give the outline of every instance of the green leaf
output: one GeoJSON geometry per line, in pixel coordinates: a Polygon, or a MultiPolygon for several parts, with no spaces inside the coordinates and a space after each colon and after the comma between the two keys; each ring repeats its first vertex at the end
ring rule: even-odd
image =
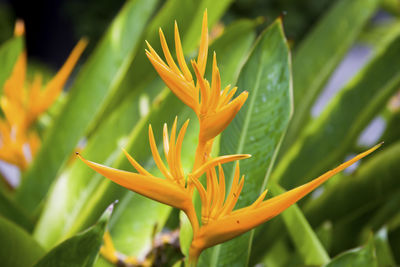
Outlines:
{"type": "MultiPolygon", "coordinates": [[[[168,92],[168,94],[163,93],[163,98],[159,98],[148,115],[142,118],[134,128],[129,137],[125,149],[129,153],[140,163],[147,167],[145,163],[149,158],[151,154],[148,142],[148,125],[151,124],[153,128],[155,140],[160,144],[163,123],[167,122],[171,126],[174,118],[169,114],[178,114],[184,105],[173,95],[168,92]]],[[[74,222],[69,229],[69,234],[76,232],[87,226],[99,213],[107,205],[117,199],[121,199],[128,191],[124,188],[114,183],[107,179],[102,177],[99,184],[96,183],[95,190],[85,202],[74,222]]],[[[124,155],[121,150],[113,165],[114,168],[126,170],[132,170],[133,168],[124,155]]],[[[146,201],[154,201],[149,199],[146,201]]],[[[88,167],[80,163],[83,166],[88,167]]]]}
{"type": "Polygon", "coordinates": [[[22,52],[24,47],[24,41],[22,37],[15,37],[11,39],[2,44],[0,48],[0,64],[1,68],[0,77],[0,95],[2,94],[3,90],[4,84],[11,74],[15,64],[18,58],[22,52]]]}
{"type": "Polygon", "coordinates": [[[310,116],[310,111],[313,104],[319,93],[335,69],[352,45],[364,26],[377,9],[380,0],[355,0],[351,1],[341,0],[336,3],[300,44],[294,55],[293,62],[293,69],[294,101],[295,111],[283,146],[282,153],[290,148],[307,122],[310,116]]]}
{"type": "Polygon", "coordinates": [[[3,192],[0,189],[0,215],[17,224],[21,227],[30,232],[32,230],[33,226],[33,222],[30,218],[21,207],[19,207],[17,203],[3,192]]]}
{"type": "Polygon", "coordinates": [[[398,203],[400,203],[400,188],[398,188],[396,192],[393,193],[388,187],[387,190],[383,192],[388,195],[388,196],[378,203],[383,203],[379,207],[370,218],[367,225],[367,229],[371,229],[372,231],[376,231],[380,229],[386,225],[391,219],[397,216],[398,212],[398,203]]]}
{"type": "Polygon", "coordinates": [[[386,228],[383,228],[377,232],[374,236],[374,242],[376,250],[376,254],[378,262],[378,266],[383,267],[397,266],[393,256],[388,239],[388,235],[387,230],[386,228]]]}
{"type": "Polygon", "coordinates": [[[35,240],[23,229],[19,227],[10,221],[0,216],[0,242],[1,246],[0,253],[0,261],[2,266],[24,267],[28,266],[32,266],[45,252],[35,240]]]}
{"type": "Polygon", "coordinates": [[[364,247],[354,249],[343,253],[336,257],[329,263],[323,266],[326,267],[340,267],[344,266],[355,267],[359,266],[368,267],[378,267],[376,255],[375,254],[374,239],[371,237],[368,242],[364,247]]]}
{"type": "MultiPolygon", "coordinates": [[[[289,235],[295,246],[298,252],[302,258],[305,265],[320,265],[328,263],[330,260],[329,256],[300,209],[296,203],[282,213],[283,220],[288,231],[289,235]]],[[[278,185],[274,183],[269,183],[269,188],[274,196],[277,196],[286,192],[286,191],[278,185]]]]}
{"type": "Polygon", "coordinates": [[[333,98],[320,116],[309,124],[279,163],[273,174],[273,178],[285,187],[289,187],[302,184],[328,170],[343,160],[345,156],[353,146],[361,132],[368,124],[384,107],[386,102],[398,88],[400,84],[400,34],[389,43],[381,48],[365,67],[333,98]]]}
{"type": "Polygon", "coordinates": [[[385,10],[398,17],[400,14],[400,3],[398,1],[394,0],[382,0],[382,6],[385,10]]]}
{"type": "Polygon", "coordinates": [[[386,121],[386,128],[383,134],[382,135],[381,140],[384,140],[386,147],[386,145],[390,145],[400,140],[400,127],[397,126],[400,124],[400,110],[397,110],[390,114],[386,121]]]}
{"type": "Polygon", "coordinates": [[[31,167],[27,172],[17,193],[17,198],[30,212],[34,212],[45,196],[52,182],[62,166],[72,153],[74,148],[87,129],[89,123],[100,109],[106,98],[114,93],[127,70],[139,43],[141,34],[148,19],[156,5],[157,0],[133,0],[127,2],[111,25],[103,39],[98,46],[79,74],[69,94],[68,100],[51,127],[31,167]]]}
{"type": "MultiPolygon", "coordinates": [[[[97,187],[101,182],[103,178],[99,176],[95,176],[92,170],[78,160],[76,160],[59,176],[53,187],[45,204],[44,209],[35,229],[34,236],[44,247],[48,248],[66,237],[66,234],[79,216],[85,204],[95,191],[97,187]]],[[[108,117],[91,137],[81,154],[86,158],[96,162],[108,164],[112,163],[121,153],[121,147],[125,146],[130,132],[133,127],[140,119],[141,115],[136,104],[148,105],[149,99],[154,96],[151,94],[133,94],[108,117]]],[[[93,217],[91,223],[96,219],[93,217]]]]}
{"type": "Polygon", "coordinates": [[[360,34],[359,39],[360,42],[370,46],[378,46],[382,45],[382,43],[390,41],[394,37],[392,36],[397,36],[400,29],[400,21],[397,19],[391,19],[389,20],[379,21],[370,25],[364,29],[364,31],[360,34]]]}
{"type": "Polygon", "coordinates": [[[287,263],[293,256],[289,247],[287,243],[284,238],[282,238],[273,243],[271,248],[261,261],[264,265],[265,266],[272,267],[276,267],[287,266],[287,263]]]}
{"type": "Polygon", "coordinates": [[[54,248],[43,257],[34,267],[51,267],[55,266],[62,267],[88,267],[92,266],[97,256],[101,246],[106,226],[113,209],[113,203],[107,209],[96,224],[84,232],[77,235],[63,242],[54,248]]]}
{"type": "MultiPolygon", "coordinates": [[[[241,172],[248,177],[245,183],[240,197],[237,206],[242,207],[251,204],[264,189],[282,138],[288,124],[292,110],[290,61],[288,48],[280,20],[277,20],[262,34],[241,71],[238,80],[238,93],[248,89],[249,95],[247,101],[231,124],[222,134],[220,142],[220,155],[228,154],[249,153],[252,157],[241,162],[241,172]]],[[[250,232],[219,246],[206,250],[200,258],[199,266],[245,266],[248,261],[252,236],[250,232]]],[[[234,164],[227,164],[225,170],[228,188],[232,182],[234,164]]]]}

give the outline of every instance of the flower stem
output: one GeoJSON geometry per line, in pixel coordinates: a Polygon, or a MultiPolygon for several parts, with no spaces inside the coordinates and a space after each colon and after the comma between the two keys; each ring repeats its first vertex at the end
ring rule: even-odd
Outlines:
{"type": "Polygon", "coordinates": [[[200,140],[196,149],[195,160],[193,168],[193,172],[194,171],[197,169],[204,163],[207,156],[206,149],[206,142],[200,140]]]}
{"type": "Polygon", "coordinates": [[[193,235],[194,237],[199,228],[199,224],[197,216],[194,205],[190,205],[190,207],[189,207],[184,211],[188,218],[192,226],[193,231],[193,235]]]}

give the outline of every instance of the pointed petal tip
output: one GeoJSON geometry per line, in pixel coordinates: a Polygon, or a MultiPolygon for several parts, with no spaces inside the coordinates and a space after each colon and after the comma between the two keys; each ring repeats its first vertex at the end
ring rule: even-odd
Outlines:
{"type": "Polygon", "coordinates": [[[152,48],[152,47],[148,41],[146,39],[145,42],[147,46],[149,49],[150,51],[152,48]]]}
{"type": "Polygon", "coordinates": [[[79,45],[83,47],[83,49],[86,48],[87,44],[88,46],[89,40],[87,37],[83,37],[79,40],[78,45],[79,45]]]}
{"type": "Polygon", "coordinates": [[[203,14],[203,19],[206,23],[207,22],[208,14],[208,10],[206,7],[205,10],[203,14]]]}
{"type": "Polygon", "coordinates": [[[373,152],[379,148],[384,144],[384,141],[382,141],[364,152],[358,155],[359,156],[363,157],[373,152]]]}
{"type": "Polygon", "coordinates": [[[25,24],[23,20],[21,19],[17,19],[15,23],[14,34],[15,36],[20,37],[18,36],[23,36],[25,33],[25,24]]]}

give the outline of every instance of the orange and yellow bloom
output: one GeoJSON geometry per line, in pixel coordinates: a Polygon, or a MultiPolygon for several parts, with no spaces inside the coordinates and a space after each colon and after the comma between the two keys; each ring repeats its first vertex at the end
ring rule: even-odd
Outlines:
{"type": "MultiPolygon", "coordinates": [[[[32,81],[26,81],[27,57],[25,51],[20,55],[14,67],[11,75],[4,85],[4,90],[3,95],[0,100],[0,105],[5,118],[0,120],[0,137],[1,141],[0,150],[0,159],[17,166],[23,170],[27,167],[30,161],[35,154],[40,144],[40,139],[38,134],[30,127],[35,123],[39,116],[45,112],[54,102],[61,92],[67,80],[75,65],[87,44],[87,40],[80,40],[73,50],[64,64],[55,76],[42,89],[42,78],[38,73],[32,81]]],[[[22,21],[17,21],[14,33],[18,36],[24,34],[24,27],[22,21]]]]}
{"type": "Polygon", "coordinates": [[[196,151],[194,165],[191,172],[185,175],[181,163],[181,151],[182,143],[189,121],[183,124],[181,130],[177,133],[177,118],[174,123],[169,138],[167,126],[165,125],[163,139],[165,157],[169,167],[167,168],[159,155],[151,126],[149,128],[149,135],[150,145],[154,160],[165,179],[154,176],[148,172],[127,153],[125,154],[138,173],[133,173],[115,169],[91,162],[79,156],[91,168],[115,182],[133,191],[160,202],[182,210],[187,214],[193,229],[193,237],[189,253],[189,262],[195,265],[200,254],[204,249],[227,241],[250,230],[276,216],[295,203],[337,173],[376,150],[380,145],[374,147],[315,179],[310,182],[271,199],[265,200],[267,189],[250,206],[236,210],[234,208],[244,185],[244,177],[240,175],[239,163],[237,163],[233,181],[230,191],[226,194],[224,172],[221,165],[227,162],[243,159],[251,156],[247,154],[212,157],[211,152],[214,138],[226,128],[246,101],[248,93],[244,92],[235,98],[236,87],[232,89],[228,86],[221,90],[221,82],[215,52],[213,58],[211,84],[204,77],[208,51],[207,11],[204,13],[200,46],[197,60],[191,61],[196,80],[195,82],[184,58],[177,24],[175,22],[175,45],[178,64],[173,60],[161,28],[159,32],[162,48],[165,58],[166,64],[149,44],[146,54],[160,76],[173,93],[195,112],[200,123],[199,140],[196,151]],[[201,219],[199,220],[194,209],[193,198],[194,189],[198,190],[201,201],[201,219]],[[199,180],[204,173],[206,177],[205,185],[199,180]]]}

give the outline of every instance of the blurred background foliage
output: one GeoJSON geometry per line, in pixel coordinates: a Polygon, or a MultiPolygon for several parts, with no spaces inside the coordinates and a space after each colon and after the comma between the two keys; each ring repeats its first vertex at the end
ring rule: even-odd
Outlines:
{"type": "MultiPolygon", "coordinates": [[[[0,41],[4,41],[12,35],[14,25],[12,24],[16,17],[24,19],[27,29],[27,46],[30,56],[55,67],[61,65],[71,46],[76,43],[79,38],[86,35],[91,41],[87,54],[91,51],[121,7],[125,1],[121,0],[99,2],[94,0],[42,1],[35,2],[20,0],[1,0],[1,24],[0,41]]],[[[285,32],[289,40],[296,42],[301,40],[316,21],[335,1],[321,0],[322,1],[309,0],[300,2],[292,0],[271,0],[267,1],[261,0],[239,0],[233,2],[221,19],[222,23],[228,24],[235,20],[242,18],[251,18],[264,17],[264,25],[258,25],[259,32],[269,24],[277,17],[281,15],[285,17],[284,22],[285,32]]],[[[160,7],[165,0],[158,3],[160,7]]]]}
{"type": "MultiPolygon", "coordinates": [[[[272,22],[280,16],[291,51],[294,105],[294,112],[284,140],[271,149],[273,165],[257,170],[257,177],[248,177],[262,183],[249,185],[245,191],[255,199],[266,184],[273,196],[306,182],[355,154],[381,141],[386,144],[375,154],[331,180],[309,197],[249,234],[207,251],[200,262],[200,266],[397,266],[400,262],[400,53],[400,0],[305,0],[227,0],[215,1],[163,0],[98,1],[90,0],[48,1],[0,0],[0,44],[1,86],[5,80],[22,48],[12,33],[16,18],[24,19],[26,26],[25,42],[28,55],[28,77],[39,71],[47,81],[62,64],[73,47],[81,37],[87,36],[90,43],[60,98],[35,126],[43,141],[41,149],[28,170],[20,176],[18,170],[2,167],[3,176],[11,175],[21,185],[12,192],[1,182],[0,207],[0,262],[8,266],[114,266],[98,253],[107,224],[116,248],[122,254],[120,265],[129,255],[139,262],[134,264],[125,262],[125,266],[146,266],[149,262],[156,266],[179,265],[190,235],[187,224],[178,212],[128,191],[95,174],[80,162],[71,159],[72,152],[79,148],[88,159],[126,170],[133,170],[121,153],[120,147],[124,147],[149,170],[154,169],[147,143],[147,126],[151,122],[156,133],[160,133],[162,123],[172,121],[176,114],[183,118],[194,116],[164,86],[144,56],[144,39],[148,40],[159,52],[157,28],[162,26],[167,39],[171,43],[173,20],[178,21],[187,58],[195,57],[202,12],[208,7],[210,32],[214,40],[209,49],[217,51],[223,84],[235,84],[256,40],[272,22]],[[104,211],[116,199],[120,200],[110,218],[110,209],[104,211]],[[176,231],[180,227],[180,246],[176,231]]],[[[196,119],[191,119],[193,129],[187,134],[183,153],[190,154],[196,141],[196,119]]],[[[261,156],[260,148],[270,148],[255,136],[256,143],[243,152],[261,156]]],[[[261,109],[254,109],[251,118],[267,118],[277,114],[261,109]]],[[[229,137],[222,136],[220,149],[227,152],[235,148],[225,146],[229,137]]],[[[194,159],[188,156],[183,165],[189,169],[194,159]]]]}

